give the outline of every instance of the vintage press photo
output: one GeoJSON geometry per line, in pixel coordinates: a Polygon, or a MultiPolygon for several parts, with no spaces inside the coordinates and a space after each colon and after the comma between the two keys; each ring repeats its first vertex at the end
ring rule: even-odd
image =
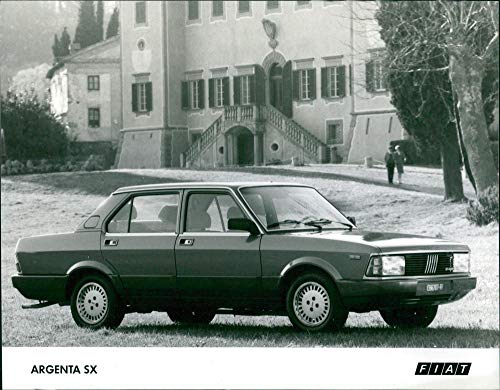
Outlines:
{"type": "MultiPolygon", "coordinates": [[[[498,175],[498,3],[485,1],[315,1],[2,1],[0,5],[1,147],[2,347],[125,347],[140,347],[287,348],[315,348],[343,350],[357,349],[362,360],[366,349],[499,349],[498,175]]],[[[422,377],[422,386],[455,383],[459,387],[482,361],[452,360],[423,359],[405,368],[409,383],[422,377]],[[434,382],[423,375],[450,375],[449,382],[434,382]]],[[[31,362],[26,376],[67,373],[69,361],[31,362]]],[[[479,388],[498,376],[498,369],[470,386],[479,388]]],[[[97,367],[90,362],[75,369],[98,376],[97,367]]],[[[330,377],[323,386],[339,386],[330,377]]]]}

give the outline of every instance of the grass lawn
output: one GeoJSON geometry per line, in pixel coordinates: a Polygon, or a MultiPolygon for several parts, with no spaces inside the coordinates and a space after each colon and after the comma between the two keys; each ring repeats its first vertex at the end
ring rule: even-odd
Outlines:
{"type": "Polygon", "coordinates": [[[225,170],[129,170],[83,173],[60,173],[4,177],[1,182],[2,306],[2,341],[4,346],[236,346],[282,347],[289,346],[376,347],[499,347],[498,223],[482,227],[473,226],[464,218],[466,205],[442,202],[439,170],[418,170],[418,180],[413,182],[409,173],[404,187],[391,187],[377,181],[384,174],[375,170],[357,169],[354,175],[345,170],[336,176],[334,167],[312,167],[296,168],[284,167],[280,168],[256,168],[225,170]],[[479,278],[477,289],[458,302],[441,306],[436,319],[429,329],[409,331],[394,330],[386,327],[378,312],[362,314],[351,313],[343,331],[316,335],[295,332],[286,317],[251,317],[219,315],[210,326],[183,326],[172,324],[166,313],[128,314],[120,327],[115,331],[103,330],[92,332],[81,329],[74,324],[68,307],[53,306],[37,310],[23,310],[20,305],[27,302],[12,286],[10,276],[15,272],[14,251],[17,240],[22,237],[40,234],[71,231],[111,192],[119,186],[150,183],[205,180],[216,181],[233,181],[237,180],[298,182],[315,186],[345,213],[356,217],[361,229],[412,233],[461,241],[472,248],[472,273],[479,278]]]}

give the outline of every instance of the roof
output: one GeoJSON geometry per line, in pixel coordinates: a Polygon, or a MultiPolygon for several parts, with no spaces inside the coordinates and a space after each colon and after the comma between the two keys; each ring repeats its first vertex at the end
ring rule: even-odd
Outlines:
{"type": "Polygon", "coordinates": [[[57,70],[63,67],[67,63],[75,62],[82,63],[103,63],[114,62],[118,63],[120,60],[120,54],[119,35],[117,35],[84,48],[60,59],[47,73],[46,78],[51,79],[57,70]]]}
{"type": "Polygon", "coordinates": [[[183,183],[165,183],[145,185],[131,186],[118,188],[113,194],[142,191],[152,191],[174,189],[200,189],[230,188],[234,190],[245,187],[279,186],[290,186],[311,187],[307,185],[296,183],[274,182],[185,182],[183,183]]]}

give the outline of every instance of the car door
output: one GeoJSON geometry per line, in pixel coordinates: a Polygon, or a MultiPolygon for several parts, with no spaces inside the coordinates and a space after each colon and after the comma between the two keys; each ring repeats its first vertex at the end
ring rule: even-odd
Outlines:
{"type": "Polygon", "coordinates": [[[180,296],[187,299],[194,298],[199,301],[205,299],[222,303],[242,303],[259,298],[261,291],[261,277],[260,246],[261,236],[242,231],[228,231],[227,224],[229,218],[239,218],[248,217],[234,197],[229,191],[206,191],[193,190],[186,191],[183,206],[182,233],[177,237],[176,250],[177,283],[180,296]]]}
{"type": "Polygon", "coordinates": [[[178,222],[180,199],[181,194],[178,190],[158,193],[133,194],[113,216],[105,224],[101,240],[101,251],[103,258],[115,268],[132,303],[141,304],[159,304],[166,303],[175,293],[175,262],[174,251],[178,228],[178,222]]]}

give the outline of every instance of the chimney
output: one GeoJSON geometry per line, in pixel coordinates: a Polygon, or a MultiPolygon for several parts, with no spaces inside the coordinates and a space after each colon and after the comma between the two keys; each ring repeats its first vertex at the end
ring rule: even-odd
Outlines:
{"type": "Polygon", "coordinates": [[[70,54],[73,54],[80,50],[80,43],[77,43],[73,42],[72,44],[71,42],[70,49],[70,54]]]}

